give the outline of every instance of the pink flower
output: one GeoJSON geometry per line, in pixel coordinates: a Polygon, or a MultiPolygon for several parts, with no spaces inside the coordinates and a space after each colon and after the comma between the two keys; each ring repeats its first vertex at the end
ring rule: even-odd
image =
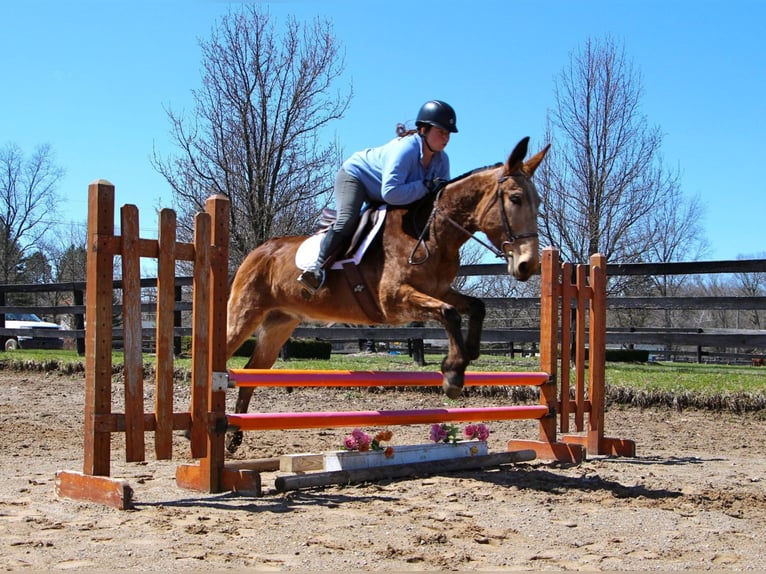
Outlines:
{"type": "Polygon", "coordinates": [[[465,436],[471,439],[477,439],[481,441],[485,441],[488,439],[490,432],[488,427],[485,424],[481,423],[479,424],[470,424],[465,427],[464,432],[465,436]]]}
{"type": "Polygon", "coordinates": [[[351,435],[355,440],[360,441],[361,441],[367,436],[365,432],[357,428],[356,428],[352,431],[351,435]]]}
{"type": "Polygon", "coordinates": [[[430,431],[430,437],[433,442],[444,442],[447,438],[447,430],[444,425],[438,424],[432,424],[430,431]]]}
{"type": "Polygon", "coordinates": [[[344,448],[348,450],[355,450],[357,447],[357,441],[351,436],[346,436],[344,440],[344,448]]]}
{"type": "Polygon", "coordinates": [[[371,450],[385,450],[381,443],[383,441],[391,440],[393,434],[390,430],[377,432],[374,439],[365,432],[357,428],[353,430],[350,436],[346,436],[344,440],[343,447],[347,450],[357,450],[363,452],[371,450]]]}

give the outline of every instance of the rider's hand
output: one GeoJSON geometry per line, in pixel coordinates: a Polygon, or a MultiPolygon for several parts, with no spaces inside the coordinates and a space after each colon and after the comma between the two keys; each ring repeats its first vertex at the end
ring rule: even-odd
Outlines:
{"type": "Polygon", "coordinates": [[[437,177],[432,179],[423,181],[426,187],[431,193],[436,193],[446,186],[448,182],[442,178],[437,177]]]}

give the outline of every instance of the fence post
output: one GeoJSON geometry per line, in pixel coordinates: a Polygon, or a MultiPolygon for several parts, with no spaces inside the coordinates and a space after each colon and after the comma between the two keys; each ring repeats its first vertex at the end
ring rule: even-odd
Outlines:
{"type": "Polygon", "coordinates": [[[559,309],[558,298],[560,291],[560,267],[559,252],[551,248],[545,248],[542,254],[542,273],[540,319],[541,328],[540,349],[540,368],[550,376],[549,382],[541,386],[541,403],[547,406],[551,411],[553,415],[541,420],[541,440],[550,443],[556,443],[557,427],[557,422],[555,414],[557,410],[558,370],[558,333],[559,329],[558,320],[559,309]]]}
{"type": "Polygon", "coordinates": [[[94,314],[88,318],[85,344],[86,352],[85,410],[84,425],[84,473],[90,475],[109,476],[111,451],[110,432],[98,429],[96,425],[97,416],[111,413],[112,375],[112,299],[113,253],[106,238],[114,236],[114,186],[106,180],[99,180],[90,184],[88,190],[89,215],[88,232],[87,283],[90,287],[86,291],[87,308],[94,314]]]}

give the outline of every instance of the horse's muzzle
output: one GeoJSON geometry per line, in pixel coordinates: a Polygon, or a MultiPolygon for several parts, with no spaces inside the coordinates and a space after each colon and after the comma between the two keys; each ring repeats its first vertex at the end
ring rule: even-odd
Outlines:
{"type": "Polygon", "coordinates": [[[528,280],[533,275],[538,272],[539,266],[539,257],[525,256],[513,257],[510,253],[507,259],[507,265],[508,273],[513,276],[516,280],[524,282],[528,280]]]}

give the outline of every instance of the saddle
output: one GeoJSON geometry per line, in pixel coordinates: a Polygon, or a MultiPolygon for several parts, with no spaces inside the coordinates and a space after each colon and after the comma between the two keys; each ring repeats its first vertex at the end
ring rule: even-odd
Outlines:
{"type": "MultiPolygon", "coordinates": [[[[367,236],[374,229],[379,217],[385,216],[385,210],[381,210],[379,205],[368,205],[362,212],[358,221],[356,229],[351,238],[348,244],[336,259],[340,259],[346,257],[352,257],[357,248],[360,247],[361,240],[367,236]]],[[[316,233],[323,233],[329,230],[337,219],[337,210],[330,208],[324,208],[320,214],[317,224],[316,233]]]]}
{"type": "MultiPolygon", "coordinates": [[[[384,318],[377,301],[359,270],[358,266],[365,252],[382,228],[386,213],[386,204],[367,206],[361,214],[356,229],[349,242],[334,259],[329,266],[330,269],[342,270],[359,304],[373,323],[381,322],[384,318]]],[[[336,219],[336,209],[325,208],[320,215],[315,233],[303,242],[296,253],[296,265],[300,268],[304,269],[315,260],[324,233],[332,226],[336,219]]]]}

